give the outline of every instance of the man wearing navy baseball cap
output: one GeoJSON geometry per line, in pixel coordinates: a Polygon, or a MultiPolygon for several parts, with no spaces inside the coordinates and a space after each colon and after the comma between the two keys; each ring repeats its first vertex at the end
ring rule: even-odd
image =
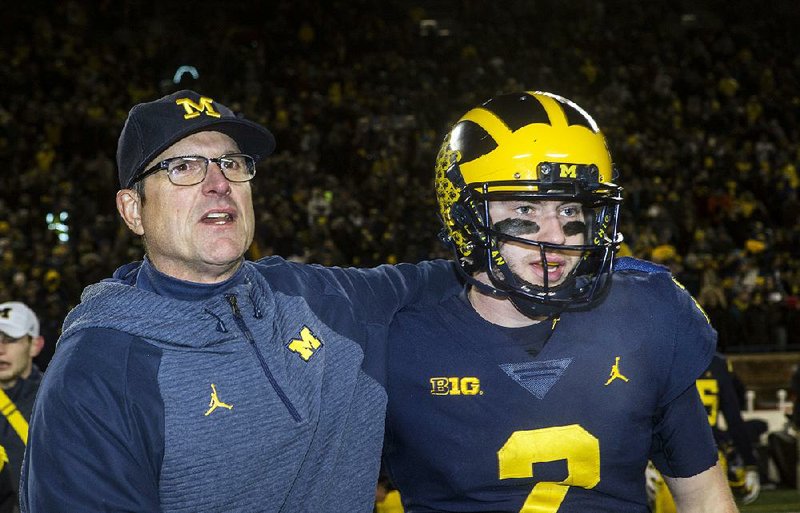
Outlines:
{"type": "Polygon", "coordinates": [[[80,304],[67,316],[55,354],[48,367],[34,409],[21,484],[22,512],[69,511],[145,511],[370,512],[379,468],[386,398],[382,366],[387,328],[396,311],[410,304],[430,305],[461,290],[453,266],[447,261],[358,269],[329,268],[288,262],[275,255],[252,263],[243,257],[253,239],[255,219],[250,181],[256,176],[256,164],[274,150],[275,140],[267,129],[246,119],[208,96],[185,90],[131,108],[116,149],[120,188],[115,201],[124,224],[144,240],[144,260],[121,266],[111,278],[86,288],[80,304]]]}

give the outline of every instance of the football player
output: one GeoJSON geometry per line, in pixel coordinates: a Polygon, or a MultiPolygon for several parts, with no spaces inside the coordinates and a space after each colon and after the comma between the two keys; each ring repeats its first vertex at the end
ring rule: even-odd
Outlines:
{"type": "Polygon", "coordinates": [[[617,227],[622,194],[604,137],[592,117],[572,101],[543,91],[500,95],[467,112],[447,134],[437,159],[435,181],[443,239],[454,249],[456,260],[468,283],[462,295],[443,301],[433,308],[406,309],[392,322],[389,348],[388,399],[385,463],[407,513],[442,511],[554,513],[647,512],[644,469],[651,458],[664,475],[681,512],[721,513],[737,511],[719,464],[713,436],[694,384],[714,354],[716,334],[696,302],[665,268],[630,258],[614,259],[622,238],[617,227]]]}
{"type": "MultiPolygon", "coordinates": [[[[702,401],[706,408],[708,421],[712,428],[722,463],[735,496],[744,504],[750,504],[756,500],[760,492],[760,481],[757,456],[753,448],[747,426],[741,415],[741,409],[730,368],[730,362],[721,354],[717,353],[708,368],[697,381],[696,385],[702,401]],[[720,416],[724,417],[725,430],[720,424],[720,416]]],[[[659,473],[649,466],[647,473],[648,484],[653,513],[675,513],[675,507],[670,493],[659,473]]]]}

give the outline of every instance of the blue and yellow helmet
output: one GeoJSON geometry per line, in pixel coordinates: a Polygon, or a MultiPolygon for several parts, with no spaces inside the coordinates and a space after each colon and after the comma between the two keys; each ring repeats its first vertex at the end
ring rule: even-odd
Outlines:
{"type": "Polygon", "coordinates": [[[576,306],[584,306],[598,298],[608,282],[614,255],[623,239],[617,228],[619,206],[622,200],[622,188],[613,183],[615,173],[605,139],[594,119],[573,101],[551,93],[537,91],[500,95],[469,111],[459,119],[445,137],[436,161],[435,185],[440,217],[443,223],[441,237],[454,251],[460,267],[468,279],[476,272],[487,271],[492,284],[491,293],[509,297],[520,310],[529,315],[549,315],[576,306]],[[583,205],[586,218],[585,244],[578,246],[562,246],[509,236],[493,229],[488,213],[488,201],[493,200],[524,199],[533,201],[550,200],[578,201],[583,205]],[[539,248],[546,263],[546,250],[581,251],[582,261],[572,272],[569,280],[556,286],[534,286],[516,277],[501,259],[494,258],[502,240],[513,240],[539,248]]]}

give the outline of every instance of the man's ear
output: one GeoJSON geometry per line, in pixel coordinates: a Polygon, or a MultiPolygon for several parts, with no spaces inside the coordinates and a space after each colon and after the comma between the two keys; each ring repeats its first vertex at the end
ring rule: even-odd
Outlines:
{"type": "Polygon", "coordinates": [[[36,337],[32,337],[31,354],[30,353],[31,358],[38,356],[41,351],[43,347],[45,342],[44,337],[40,335],[36,337]]]}
{"type": "Polygon", "coordinates": [[[116,204],[118,212],[130,230],[140,236],[144,234],[143,226],[141,220],[141,214],[142,206],[141,199],[138,193],[132,189],[122,189],[117,192],[116,199],[116,204]]]}

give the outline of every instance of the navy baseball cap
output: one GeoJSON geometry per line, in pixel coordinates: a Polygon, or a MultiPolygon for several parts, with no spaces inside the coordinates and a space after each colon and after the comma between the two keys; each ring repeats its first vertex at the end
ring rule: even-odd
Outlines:
{"type": "Polygon", "coordinates": [[[130,111],[119,138],[116,157],[121,188],[129,188],[150,162],[166,149],[180,140],[197,132],[213,130],[226,134],[236,142],[242,152],[251,156],[257,161],[271,154],[275,147],[275,139],[269,130],[236,114],[227,107],[209,98],[190,90],[182,90],[156,100],[135,105],[130,111]]]}

